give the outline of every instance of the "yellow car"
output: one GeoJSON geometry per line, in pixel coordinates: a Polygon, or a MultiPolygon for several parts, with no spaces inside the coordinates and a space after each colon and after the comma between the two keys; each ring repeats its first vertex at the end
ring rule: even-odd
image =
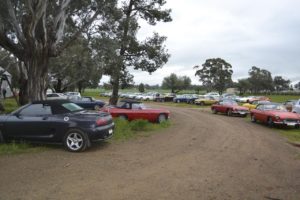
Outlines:
{"type": "Polygon", "coordinates": [[[211,105],[216,103],[217,102],[219,101],[213,98],[215,97],[208,96],[208,97],[199,98],[195,100],[195,104],[203,106],[206,105],[211,105]]]}
{"type": "Polygon", "coordinates": [[[271,102],[267,101],[263,101],[255,100],[251,103],[246,103],[241,106],[246,107],[250,110],[255,109],[256,108],[258,104],[266,104],[271,102]]]}

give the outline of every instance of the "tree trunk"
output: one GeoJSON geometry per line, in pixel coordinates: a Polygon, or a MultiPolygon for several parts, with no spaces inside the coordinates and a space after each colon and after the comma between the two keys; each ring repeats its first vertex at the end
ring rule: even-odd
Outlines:
{"type": "Polygon", "coordinates": [[[19,104],[22,105],[26,105],[24,104],[28,103],[28,96],[27,89],[28,73],[26,68],[25,67],[23,62],[19,62],[18,66],[19,72],[19,81],[18,79],[19,85],[19,104]]]}
{"type": "Polygon", "coordinates": [[[116,72],[115,73],[112,78],[113,78],[113,82],[112,84],[113,88],[112,95],[110,98],[109,103],[112,105],[116,105],[118,101],[119,84],[120,80],[119,81],[120,77],[120,74],[118,71],[116,72]]]}
{"type": "Polygon", "coordinates": [[[59,77],[59,79],[57,79],[57,83],[54,88],[55,88],[55,92],[60,93],[62,92],[62,81],[59,77]]]}
{"type": "Polygon", "coordinates": [[[48,62],[49,60],[47,55],[43,52],[40,53],[32,54],[32,57],[27,60],[26,63],[28,71],[28,78],[27,87],[28,97],[29,101],[44,100],[46,99],[46,95],[45,92],[47,87],[48,81],[48,62]]]}

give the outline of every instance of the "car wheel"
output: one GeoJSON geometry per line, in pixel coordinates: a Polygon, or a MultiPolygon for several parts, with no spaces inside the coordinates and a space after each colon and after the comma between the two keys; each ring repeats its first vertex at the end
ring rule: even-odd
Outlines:
{"type": "Polygon", "coordinates": [[[232,110],[230,109],[227,110],[227,115],[230,116],[232,116],[232,110]]]}
{"type": "Polygon", "coordinates": [[[161,123],[167,120],[167,118],[165,114],[160,114],[158,117],[157,121],[159,122],[157,123],[161,123]]]}
{"type": "Polygon", "coordinates": [[[66,134],[64,138],[64,144],[67,150],[73,152],[79,152],[84,151],[89,145],[90,147],[90,142],[88,137],[87,134],[80,130],[76,129],[70,129],[66,134]]]}
{"type": "Polygon", "coordinates": [[[251,116],[251,122],[255,123],[256,122],[256,118],[253,113],[251,116]]]}
{"type": "Polygon", "coordinates": [[[123,120],[127,120],[127,116],[125,115],[119,115],[118,118],[123,120]]]}
{"type": "Polygon", "coordinates": [[[204,106],[204,102],[201,101],[200,104],[200,106],[204,106]]]}
{"type": "Polygon", "coordinates": [[[100,110],[100,106],[99,105],[95,105],[94,108],[97,112],[98,111],[100,110]]]}
{"type": "Polygon", "coordinates": [[[269,117],[267,123],[270,128],[272,128],[274,125],[272,118],[273,117],[269,117]]]}
{"type": "Polygon", "coordinates": [[[213,107],[212,112],[213,114],[217,114],[217,110],[214,108],[213,107]]]}
{"type": "Polygon", "coordinates": [[[178,103],[180,103],[180,100],[175,101],[178,103]]]}
{"type": "Polygon", "coordinates": [[[244,118],[247,117],[247,114],[245,114],[241,116],[244,118]]]}

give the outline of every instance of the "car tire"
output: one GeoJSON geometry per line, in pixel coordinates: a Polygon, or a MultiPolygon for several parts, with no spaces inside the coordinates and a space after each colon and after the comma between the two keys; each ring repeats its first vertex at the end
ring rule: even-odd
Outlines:
{"type": "Polygon", "coordinates": [[[204,102],[201,101],[199,105],[202,106],[204,106],[204,102]]]}
{"type": "Polygon", "coordinates": [[[242,117],[245,118],[247,117],[247,114],[243,114],[242,117]]]}
{"type": "Polygon", "coordinates": [[[160,114],[157,119],[157,122],[160,123],[161,123],[167,120],[167,118],[165,114],[160,114]]]}
{"type": "Polygon", "coordinates": [[[255,123],[257,121],[253,113],[251,116],[251,122],[255,123]]]}
{"type": "Polygon", "coordinates": [[[180,100],[177,100],[176,103],[180,103],[180,100]]]}
{"type": "Polygon", "coordinates": [[[69,151],[74,152],[81,152],[85,150],[86,150],[86,148],[90,146],[90,141],[86,133],[78,129],[70,129],[65,135],[64,140],[63,140],[65,148],[69,151]]]}
{"type": "Polygon", "coordinates": [[[267,124],[271,129],[274,125],[272,118],[273,117],[269,117],[267,121],[267,124]]]}
{"type": "Polygon", "coordinates": [[[232,116],[232,111],[233,110],[229,109],[227,111],[227,116],[232,116]]]}
{"type": "Polygon", "coordinates": [[[213,114],[217,114],[217,110],[214,108],[213,107],[212,112],[213,114]]]}
{"type": "Polygon", "coordinates": [[[125,115],[122,114],[117,117],[122,120],[127,120],[128,119],[126,115],[125,115]]]}

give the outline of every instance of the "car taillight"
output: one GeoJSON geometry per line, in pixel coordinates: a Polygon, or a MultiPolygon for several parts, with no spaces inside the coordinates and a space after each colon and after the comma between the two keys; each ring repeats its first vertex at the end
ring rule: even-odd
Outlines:
{"type": "Polygon", "coordinates": [[[107,120],[100,118],[96,120],[96,125],[99,126],[106,125],[107,124],[107,120]]]}

